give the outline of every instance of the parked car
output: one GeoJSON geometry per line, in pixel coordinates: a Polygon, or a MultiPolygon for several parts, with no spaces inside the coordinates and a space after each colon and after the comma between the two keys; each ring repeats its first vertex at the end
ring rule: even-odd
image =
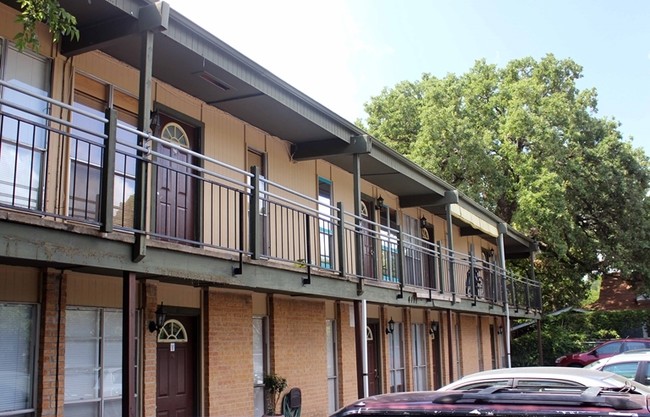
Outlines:
{"type": "Polygon", "coordinates": [[[561,368],[550,366],[545,367],[521,367],[497,369],[474,373],[461,378],[439,389],[438,391],[449,391],[485,389],[494,386],[503,386],[524,391],[534,391],[542,389],[570,389],[583,390],[589,387],[595,387],[614,390],[631,390],[650,395],[650,388],[615,373],[583,368],[561,368]]]}
{"type": "Polygon", "coordinates": [[[626,339],[618,339],[605,342],[586,352],[570,354],[557,358],[555,362],[557,366],[583,367],[599,359],[609,357],[631,350],[646,349],[650,348],[650,339],[638,338],[630,338],[626,339]]]}
{"type": "Polygon", "coordinates": [[[569,415],[575,417],[600,417],[623,416],[646,417],[650,416],[648,405],[649,396],[632,391],[622,391],[592,387],[583,390],[567,389],[559,389],[528,391],[501,385],[481,389],[460,391],[439,391],[398,393],[378,395],[359,400],[337,411],[330,417],[367,416],[376,416],[391,417],[406,416],[467,417],[485,416],[558,417],[569,415]]]}
{"type": "Polygon", "coordinates": [[[595,361],[585,367],[591,369],[610,371],[636,381],[650,387],[650,350],[636,350],[630,351],[617,355],[595,361]]]}

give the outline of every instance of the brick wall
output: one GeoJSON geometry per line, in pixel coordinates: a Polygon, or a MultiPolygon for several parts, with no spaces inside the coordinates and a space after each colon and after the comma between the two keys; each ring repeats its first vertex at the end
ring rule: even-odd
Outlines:
{"type": "Polygon", "coordinates": [[[253,349],[252,300],[251,296],[213,290],[208,290],[204,296],[205,311],[204,320],[206,334],[204,339],[205,357],[205,415],[213,417],[226,416],[253,416],[253,349]]]}
{"type": "Polygon", "coordinates": [[[463,376],[480,371],[479,370],[479,344],[477,328],[479,324],[476,316],[462,315],[459,316],[460,324],[460,343],[461,367],[463,376]]]}
{"type": "Polygon", "coordinates": [[[344,406],[358,399],[356,348],[356,344],[355,339],[357,330],[356,327],[349,325],[354,315],[354,306],[349,304],[338,303],[337,317],[338,339],[338,355],[339,387],[339,406],[344,406]]]}
{"type": "Polygon", "coordinates": [[[149,281],[144,284],[143,328],[146,329],[142,332],[143,338],[142,379],[142,386],[141,391],[142,399],[143,415],[147,417],[156,416],[157,384],[157,364],[156,360],[157,354],[157,332],[148,332],[147,327],[148,322],[156,320],[155,313],[158,304],[157,289],[157,284],[149,281]]]}
{"type": "Polygon", "coordinates": [[[40,346],[39,355],[39,373],[41,377],[38,382],[38,388],[39,398],[37,406],[39,416],[63,416],[65,372],[65,325],[66,289],[67,280],[63,274],[43,272],[42,296],[40,346]],[[57,378],[57,369],[60,374],[57,378]]]}
{"type": "Polygon", "coordinates": [[[302,403],[301,416],[306,417],[326,417],[328,413],[327,367],[326,352],[326,311],[324,302],[303,300],[273,296],[270,303],[271,370],[287,379],[289,388],[296,387],[300,388],[302,393],[302,403]]]}

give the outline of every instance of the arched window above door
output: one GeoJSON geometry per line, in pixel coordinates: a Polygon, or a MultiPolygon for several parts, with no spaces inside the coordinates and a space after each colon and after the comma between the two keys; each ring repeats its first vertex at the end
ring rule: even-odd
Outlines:
{"type": "Polygon", "coordinates": [[[367,340],[370,341],[374,340],[374,337],[372,329],[368,326],[367,325],[366,330],[367,340]]]}
{"type": "Polygon", "coordinates": [[[190,146],[189,141],[187,134],[183,128],[178,123],[172,122],[168,122],[163,128],[161,132],[161,138],[170,142],[178,145],[189,150],[190,146]]]}
{"type": "Polygon", "coordinates": [[[158,333],[158,342],[163,343],[171,343],[186,342],[188,341],[187,334],[185,327],[177,320],[171,319],[166,321],[158,333]]]}

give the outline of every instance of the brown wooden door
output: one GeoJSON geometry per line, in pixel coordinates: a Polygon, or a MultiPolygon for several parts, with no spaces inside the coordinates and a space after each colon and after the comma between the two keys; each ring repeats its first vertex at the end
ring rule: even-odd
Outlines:
{"type": "Polygon", "coordinates": [[[379,331],[379,327],[377,323],[368,323],[368,327],[370,331],[367,343],[368,376],[368,395],[376,395],[381,393],[380,390],[381,385],[380,382],[379,351],[378,345],[380,336],[379,331]]]}
{"type": "Polygon", "coordinates": [[[440,337],[441,333],[439,325],[438,323],[438,327],[433,336],[434,336],[431,340],[431,345],[433,362],[431,368],[433,375],[434,389],[439,389],[442,385],[442,378],[441,371],[442,373],[441,355],[441,342],[440,337]]]}
{"type": "Polygon", "coordinates": [[[170,317],[181,322],[186,329],[188,342],[165,343],[159,342],[157,348],[157,417],[195,417],[196,391],[196,376],[194,371],[196,366],[194,319],[190,317],[170,317]]]}
{"type": "MultiPolygon", "coordinates": [[[[156,232],[164,236],[188,240],[195,240],[195,208],[196,180],[191,176],[192,170],[185,165],[193,162],[192,156],[163,143],[156,146],[156,151],[165,157],[156,157],[156,182],[155,186],[156,196],[156,232]]],[[[196,128],[164,115],[160,116],[161,126],[159,136],[170,143],[189,150],[195,150],[196,128]]]]}

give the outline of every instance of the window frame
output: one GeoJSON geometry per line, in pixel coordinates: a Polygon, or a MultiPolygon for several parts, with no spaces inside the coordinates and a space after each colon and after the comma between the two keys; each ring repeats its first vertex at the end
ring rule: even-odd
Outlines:
{"type": "Polygon", "coordinates": [[[406,392],[405,360],[404,355],[405,355],[403,343],[403,323],[399,322],[394,322],[393,332],[388,335],[389,371],[389,380],[390,384],[389,388],[389,392],[406,392]],[[401,385],[397,384],[401,381],[401,385]]]}
{"type": "MultiPolygon", "coordinates": [[[[6,107],[0,121],[0,168],[0,192],[5,189],[10,192],[7,197],[0,193],[0,202],[6,204],[38,211],[44,211],[47,168],[47,152],[49,144],[49,133],[47,119],[35,115],[38,114],[49,115],[51,106],[47,100],[51,95],[51,83],[52,59],[30,51],[19,51],[14,44],[0,38],[0,79],[37,94],[41,92],[42,99],[26,95],[6,87],[0,87],[0,97],[7,100],[7,95],[16,93],[16,100],[21,97],[28,98],[28,103],[17,103],[32,109],[33,113],[26,113],[7,105],[0,105],[0,109],[6,107]],[[6,79],[16,75],[7,73],[14,64],[12,59],[29,58],[32,64],[38,62],[43,66],[41,75],[42,87],[21,78],[6,79]],[[15,124],[15,135],[11,134],[11,124],[15,124]],[[5,182],[1,173],[10,173],[5,182]],[[39,103],[37,108],[31,108],[35,103],[39,103]]],[[[36,65],[27,65],[30,69],[36,65]]]]}
{"type": "MultiPolygon", "coordinates": [[[[103,170],[103,159],[104,143],[78,129],[72,128],[71,134],[68,159],[70,175],[69,176],[67,208],[69,217],[95,221],[99,221],[100,210],[98,197],[105,191],[101,189],[101,178],[103,170]],[[85,159],[76,152],[80,145],[88,148],[89,157],[85,159]],[[89,189],[97,192],[94,203],[90,198],[89,189]],[[85,186],[78,187],[76,182],[85,179],[85,186]],[[85,177],[83,172],[77,177],[77,169],[85,169],[85,177]],[[99,154],[91,158],[91,148],[99,154]],[[86,191],[85,195],[78,196],[79,189],[86,191]],[[94,210],[88,208],[89,204],[94,204],[94,210]],[[93,180],[93,186],[89,187],[89,180],[93,180]]],[[[84,74],[77,73],[72,106],[85,112],[73,113],[72,118],[76,127],[83,120],[93,123],[98,121],[83,113],[94,113],[99,118],[104,118],[105,109],[112,108],[117,110],[118,122],[136,129],[137,125],[137,109],[133,108],[135,98],[112,85],[84,74]],[[75,123],[75,117],[79,118],[75,123]]],[[[131,230],[134,225],[133,210],[127,210],[128,204],[135,197],[137,153],[137,135],[119,127],[116,132],[118,143],[116,147],[113,198],[113,219],[116,227],[131,230]],[[128,142],[132,145],[125,145],[118,142],[128,142]]],[[[103,128],[98,127],[92,131],[103,132],[103,128]]]]}
{"type": "MultiPolygon", "coordinates": [[[[27,364],[30,368],[29,373],[30,380],[27,386],[30,390],[30,394],[31,398],[27,408],[8,410],[0,410],[0,414],[7,417],[13,416],[22,417],[28,416],[33,417],[36,415],[36,404],[38,393],[36,384],[38,379],[36,374],[38,369],[37,363],[38,359],[39,340],[40,316],[40,306],[34,303],[4,302],[0,302],[0,306],[25,306],[30,308],[31,312],[29,336],[30,340],[30,344],[29,351],[32,357],[27,360],[27,364]]],[[[21,328],[14,322],[12,322],[12,328],[21,328]]]]}
{"type": "MultiPolygon", "coordinates": [[[[107,412],[106,403],[111,402],[119,408],[121,406],[124,393],[121,387],[121,381],[124,361],[122,357],[122,349],[119,349],[119,353],[111,353],[116,354],[122,359],[119,367],[109,367],[115,372],[119,372],[120,395],[106,395],[106,379],[107,359],[109,350],[108,343],[119,341],[121,347],[123,343],[123,333],[112,333],[107,332],[106,314],[119,314],[121,320],[124,313],[121,308],[74,306],[69,306],[65,309],[66,315],[66,332],[65,336],[66,353],[64,373],[67,381],[69,366],[68,355],[71,350],[71,343],[76,340],[82,342],[93,340],[97,340],[96,364],[87,364],[86,368],[96,370],[95,381],[98,387],[92,386],[98,392],[95,397],[71,400],[67,398],[70,385],[66,383],[64,390],[64,413],[71,413],[68,408],[86,404],[96,403],[96,417],[103,417],[107,412]],[[68,332],[70,321],[68,314],[73,311],[95,312],[97,319],[97,336],[71,337],[68,332]]],[[[141,339],[141,333],[139,316],[142,312],[138,311],[136,318],[136,355],[139,350],[139,346],[141,339]]],[[[135,361],[135,374],[136,400],[139,395],[139,381],[140,377],[138,371],[140,358],[138,356],[135,361]]],[[[135,412],[139,414],[139,409],[135,412]]]]}

